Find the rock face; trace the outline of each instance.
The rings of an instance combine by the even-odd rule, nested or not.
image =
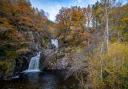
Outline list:
[[[3,53],[4,54],[0,55],[0,79],[6,79],[10,78],[10,77],[18,74],[28,68],[29,62],[31,58],[31,57],[35,55],[35,52],[42,50],[42,48],[47,48],[47,42],[48,38],[43,38],[42,40],[43,34],[44,33],[40,32],[27,31],[22,33],[26,39],[25,38],[26,42],[24,40],[23,44],[11,44],[10,46],[10,44],[2,46],[0,46],[1,51],[3,51]]]
[[[31,58],[34,54],[32,52],[28,52],[28,53],[20,55],[19,57],[15,59],[15,67],[13,75],[17,75],[18,74],[24,70],[26,70],[28,68],[29,62]]]
[[[37,32],[29,32],[25,35],[27,35],[27,39],[29,42],[29,46],[28,44],[29,51],[24,53],[22,53],[19,55],[20,56],[15,59],[15,64],[14,75],[15,75],[27,69],[31,58],[32,57],[35,55],[35,52],[43,50],[41,49],[47,47],[47,43],[44,38],[43,40],[42,38],[42,34]],[[44,56],[41,52],[41,59],[43,60],[39,60],[41,61],[39,62],[43,61],[44,57],[43,59]],[[41,69],[43,69],[43,67],[40,62],[40,70]]]
[[[35,54],[33,53],[40,50],[43,48],[47,48],[48,45],[47,44],[49,40],[49,33],[47,29],[48,29],[48,23],[50,23],[46,16],[43,14],[39,14],[41,13],[37,10],[33,9],[28,1],[29,0],[13,0],[15,2],[9,2],[12,1],[12,0],[0,0],[0,40],[0,78],[2,78],[4,79],[9,77],[16,73],[21,71],[25,69],[28,64],[27,62],[31,59],[29,58],[32,55],[30,54]],[[23,9],[20,9],[21,8]]]
[[[11,77],[16,75],[23,71],[23,70],[27,69],[30,59],[34,54],[32,53],[34,52],[27,52],[17,55],[17,57],[13,59],[11,59],[11,57],[8,59],[6,59],[0,60],[0,79],[7,79],[11,78]]]
[[[66,51],[67,49],[62,48],[57,50],[51,49],[46,49],[44,52],[45,59],[43,65],[49,70],[63,70],[65,71],[64,75],[66,75],[63,77],[67,78],[73,75],[74,75],[74,73],[82,72],[84,67],[85,68],[87,68],[88,65],[86,64],[87,62],[85,55],[84,56],[83,52],[78,52],[74,51],[76,52],[70,52],[69,49],[67,53]],[[85,71],[85,73],[87,72],[86,69],[85,69],[84,73]]]

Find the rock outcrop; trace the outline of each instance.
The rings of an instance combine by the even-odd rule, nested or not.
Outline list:
[[[70,77],[71,76],[77,74],[75,73],[83,72],[83,68],[87,68],[88,64],[87,66],[87,62],[86,57],[84,53],[80,51],[77,51],[71,52],[71,49],[61,48],[57,50],[53,49],[47,49],[44,51],[44,55],[45,59],[43,63],[43,64],[47,70],[63,70],[65,71],[64,76],[66,78]],[[87,73],[87,70],[85,69],[84,73]]]

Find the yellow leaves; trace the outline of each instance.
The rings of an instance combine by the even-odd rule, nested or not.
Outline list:
[[[27,48],[21,48],[15,51],[17,52],[15,53],[20,54],[24,54],[28,52],[29,52],[31,51]]]
[[[128,73],[128,45],[119,43],[114,43],[109,45],[109,49],[107,53],[103,54],[101,54],[98,52],[91,57],[89,61],[90,67],[90,72],[92,79],[92,80],[95,85],[96,89],[100,88],[99,87],[98,85],[103,85],[103,88],[106,88],[108,86],[114,88],[112,89],[117,89],[117,85],[119,89],[120,84],[123,85],[123,79],[120,78],[125,77],[123,78],[127,77]],[[102,75],[103,81],[99,81],[100,77],[101,79],[101,73]]]
[[[122,57],[128,56],[128,45],[124,44],[116,43],[114,43],[110,45],[108,54],[109,56]]]
[[[128,24],[128,17],[125,17],[121,19],[122,22]]]

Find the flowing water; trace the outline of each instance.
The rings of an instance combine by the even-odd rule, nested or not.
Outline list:
[[[39,52],[39,54],[38,52],[36,56],[31,58],[28,69],[23,72],[39,72],[40,71],[39,66],[40,54],[42,52]]]
[[[0,89],[57,89],[58,78],[53,74],[48,73],[44,72],[41,72],[39,68],[40,54],[42,52],[38,52],[36,56],[32,57],[29,64],[28,69],[24,71],[17,77],[18,76],[14,77],[13,78],[12,80],[0,81]]]
[[[51,44],[55,46],[57,49],[59,47],[58,43],[58,39],[51,39]]]
[[[36,56],[31,58],[28,69],[22,72],[19,76],[13,77],[13,79],[9,80],[0,80],[0,89],[75,89],[75,88],[71,87],[77,84],[73,83],[73,81],[67,82],[68,81],[61,83],[61,81],[59,77],[60,76],[53,73],[46,71],[40,71],[39,67],[40,53],[39,51]],[[74,84],[74,85],[70,85],[73,84]]]

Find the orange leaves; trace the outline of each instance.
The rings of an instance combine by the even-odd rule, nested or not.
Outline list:
[[[31,18],[26,16],[27,17],[23,16],[20,16],[19,20],[18,24],[19,22],[19,25],[25,25],[31,27],[29,26],[33,26],[32,21],[32,19]]]
[[[62,8],[57,16],[56,22],[57,21],[59,26],[58,27],[58,28],[61,32],[60,39],[65,42],[70,46],[84,46],[84,48],[87,44],[87,43],[90,39],[90,35],[89,33],[85,31],[86,17],[86,12],[85,8],[81,8],[76,6],[75,7],[67,8]]]
[[[9,28],[13,26],[10,25],[10,21],[8,19],[4,18],[1,18],[0,16],[0,26],[10,27]]]
[[[76,7],[72,7],[70,8],[64,8],[60,9],[59,13],[56,17],[56,21],[60,23],[61,24],[63,24],[65,28],[68,27],[66,28],[70,28],[70,26],[77,26],[77,27],[82,25],[80,24],[84,24],[86,19],[85,18],[85,12],[84,8]]]
[[[19,1],[21,0],[17,1],[17,3],[13,5],[13,8],[15,12],[23,15],[29,15],[33,13],[32,8],[29,6],[28,6],[26,1],[25,0]]]
[[[7,12],[5,13],[9,13],[13,15],[8,17],[11,21],[12,24],[16,26],[16,28],[18,28],[17,30],[21,29],[24,30],[24,31],[30,29],[28,30],[36,31],[34,30],[38,31],[42,30],[43,27],[44,29],[44,25],[46,25],[47,18],[45,17],[47,16],[42,16],[39,14],[40,12],[35,10],[28,4],[26,0],[18,0],[13,4],[9,3],[11,4],[11,12]]]
[[[81,28],[77,28],[73,30],[72,30],[67,33],[65,37],[65,41],[70,45],[68,46],[77,46],[86,47],[88,42],[91,41],[91,35],[87,32],[81,30]],[[62,36],[62,35],[61,34],[61,36]]]

